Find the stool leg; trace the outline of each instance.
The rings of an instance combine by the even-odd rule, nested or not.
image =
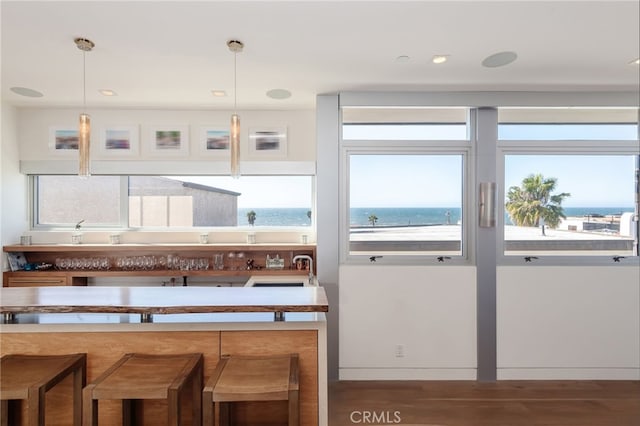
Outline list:
[[[202,417],[203,391],[202,393],[203,385],[203,379],[204,381],[202,362],[199,367],[195,373],[192,378],[192,409],[193,413],[192,424],[195,426],[202,426]]]
[[[299,426],[299,390],[290,390],[288,397],[288,426]]]
[[[168,426],[179,426],[181,408],[180,403],[179,393],[177,389],[171,388],[168,391],[167,399],[168,405]],[[195,404],[195,400],[193,403]]]
[[[84,368],[77,368],[73,374],[73,426],[81,426],[82,422],[82,391],[86,384],[86,376]]]
[[[27,400],[27,424],[30,426],[44,426],[45,422],[45,391],[43,386],[38,388],[29,388]]]
[[[214,410],[215,403],[213,402],[212,393],[212,388],[204,388],[202,400],[203,408],[202,412],[203,416],[202,421],[202,426],[214,426],[215,423]]]
[[[8,421],[9,413],[8,415],[9,405],[9,401],[7,400],[3,400],[1,401],[0,412],[0,426],[8,426]]]
[[[82,392],[83,398],[82,397],[83,409],[83,426],[97,426],[98,422],[98,401],[92,398],[92,394],[93,386],[90,385],[84,388]]]

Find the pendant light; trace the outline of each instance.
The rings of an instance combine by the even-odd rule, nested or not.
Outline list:
[[[90,176],[90,131],[91,133],[90,116],[86,112],[86,62],[85,60],[86,52],[91,51],[95,44],[90,40],[83,38],[76,38],[74,41],[76,45],[83,53],[83,110],[79,117],[78,149],[79,151],[79,168],[78,175],[82,177],[86,177]]]
[[[230,143],[231,159],[231,177],[238,179],[240,176],[240,118],[237,113],[237,70],[236,63],[237,53],[242,52],[244,45],[243,43],[237,40],[229,40],[227,43],[229,50],[234,53],[234,112],[231,116]]]

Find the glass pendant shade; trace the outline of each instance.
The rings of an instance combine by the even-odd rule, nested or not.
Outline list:
[[[235,111],[237,110],[237,53],[241,52],[244,46],[243,43],[237,40],[230,40],[226,43],[229,49],[234,55],[234,112],[231,116],[230,141],[230,154],[231,158],[230,171],[230,176],[235,179],[240,178],[240,118]]]
[[[231,159],[231,177],[238,179],[240,176],[240,117],[236,114],[232,114],[231,119],[230,143]]]
[[[86,52],[91,51],[95,45],[92,41],[85,38],[75,38],[74,41],[78,49],[82,51],[83,55],[83,112],[79,115],[78,144],[79,164],[78,175],[82,177],[90,177],[90,135],[91,131],[90,116],[84,112],[86,109]]]
[[[78,175],[86,177],[90,176],[90,132],[91,134],[90,116],[85,113],[81,113],[79,117],[79,131],[78,138],[79,160],[79,170]]]

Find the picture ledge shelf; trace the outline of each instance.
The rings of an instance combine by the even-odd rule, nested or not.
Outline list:
[[[91,161],[92,175],[222,175],[228,175],[230,171],[229,161],[205,161],[182,159],[178,161],[166,159],[162,160],[140,160],[132,161],[119,159],[118,161],[96,160]],[[241,175],[316,175],[316,161],[277,161],[240,161]],[[67,174],[77,174],[77,160],[20,160],[20,173],[28,175]]]

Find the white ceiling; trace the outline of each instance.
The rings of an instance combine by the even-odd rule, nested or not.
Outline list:
[[[1,1],[2,72],[2,100],[20,106],[82,106],[82,53],[73,42],[74,37],[89,37],[97,46],[86,55],[87,107],[213,108],[233,109],[233,56],[225,42],[233,37],[245,43],[244,52],[237,55],[238,109],[283,109],[314,108],[316,94],[346,91],[419,91],[590,90],[637,91],[640,83],[640,66],[628,64],[640,55],[640,1],[387,1],[201,1],[193,2],[137,1],[119,2],[101,1]],[[485,68],[480,64],[485,57],[501,51],[515,51],[519,59],[501,68]],[[45,94],[40,98],[25,98],[8,90],[16,86],[34,89]],[[285,100],[272,100],[264,94],[274,88],[290,89],[294,96]],[[441,65],[430,63],[433,54],[450,54],[449,61]],[[97,89],[114,89],[119,96],[105,97]],[[220,99],[211,95],[213,89],[226,90],[228,96]],[[401,54],[411,57],[407,62],[395,61]]]

